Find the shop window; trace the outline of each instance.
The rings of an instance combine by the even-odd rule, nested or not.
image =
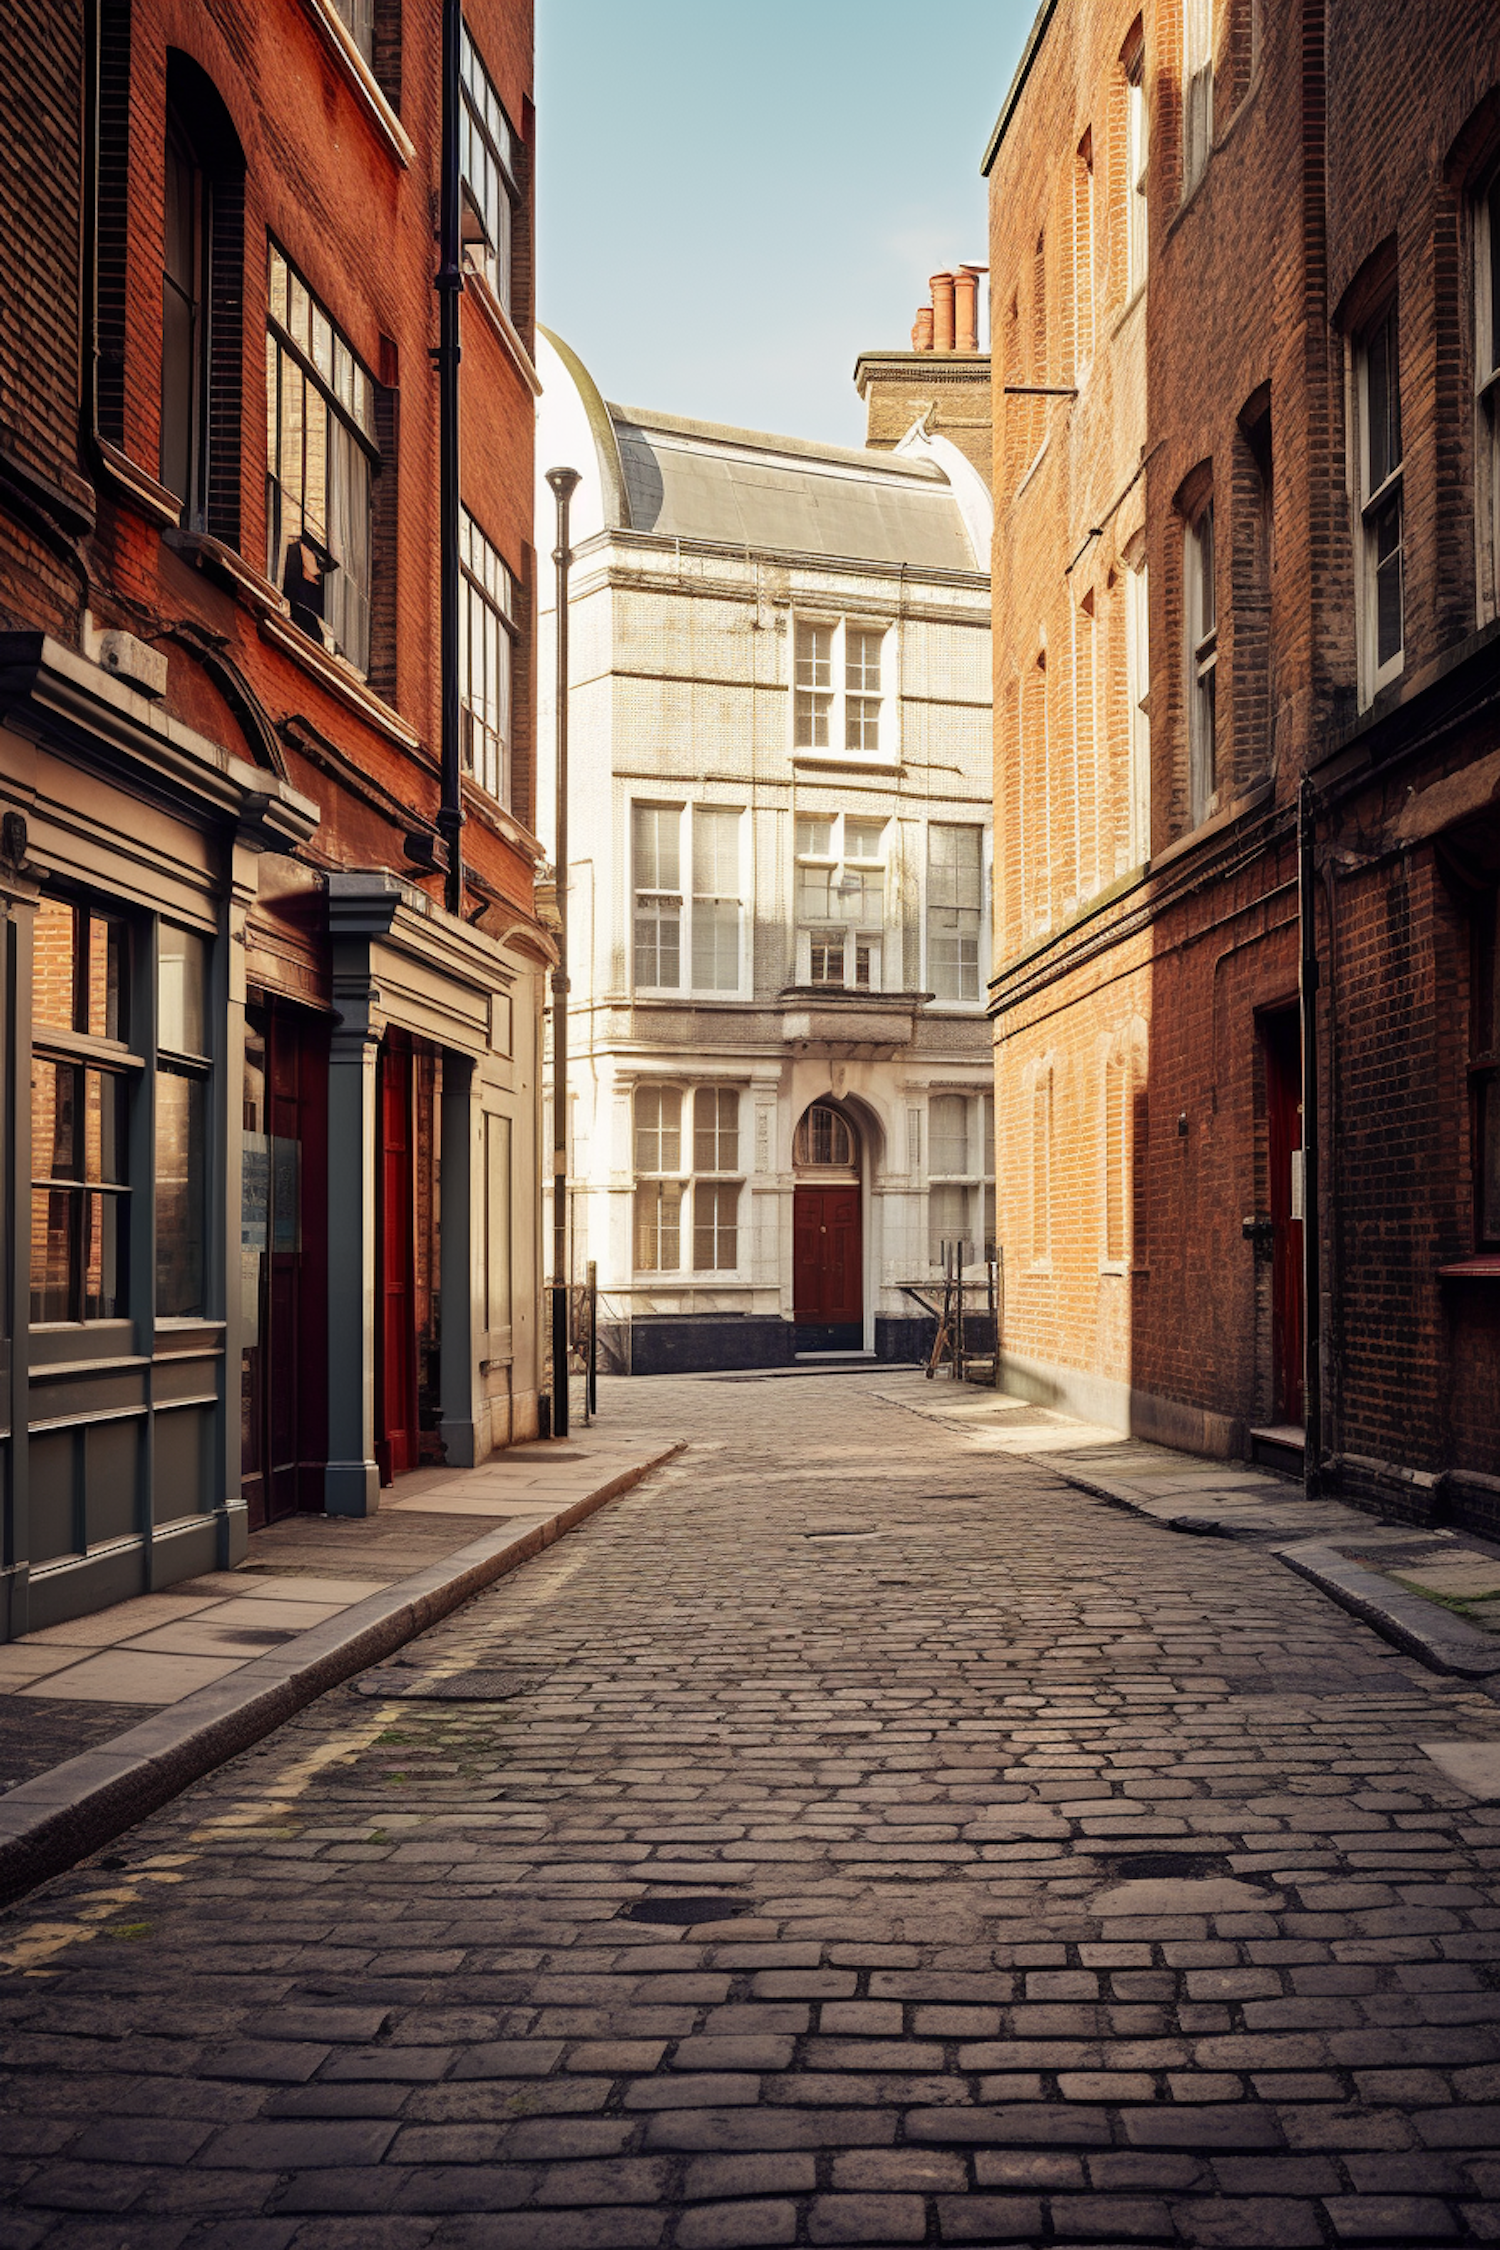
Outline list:
[[[343,656],[361,675],[369,671],[373,549],[373,481],[379,461],[375,383],[347,340],[274,242],[269,249],[267,532],[269,574],[287,598],[293,620],[306,634]]]
[[[156,1236],[156,1311],[158,1318],[202,1316],[205,1308],[205,1135],[211,1068],[207,1050],[207,950],[203,937],[163,923],[158,926],[156,1114],[155,1147]]]
[[[129,1133],[131,1078],[141,1068],[128,1043],[129,932],[123,920],[83,903],[43,897],[35,920],[31,1094],[32,1184],[31,1231],[31,1322],[38,1324],[126,1318],[130,1186]]]

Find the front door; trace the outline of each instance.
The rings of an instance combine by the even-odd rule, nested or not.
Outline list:
[[[413,1059],[410,1049],[387,1038],[379,1056],[377,1256],[378,1283],[377,1334],[376,1456],[382,1485],[417,1465],[419,1450],[414,1243]]]
[[[1303,1227],[1299,1194],[1302,1138],[1300,1014],[1294,1007],[1261,1018],[1261,1033],[1266,1073],[1270,1210],[1273,1231],[1272,1298],[1272,1354],[1276,1421],[1289,1426],[1304,1422],[1303,1366],[1305,1325]]]
[[[794,1321],[797,1350],[860,1350],[864,1342],[861,1223],[861,1194],[857,1184],[818,1186],[798,1185],[794,1191]]]

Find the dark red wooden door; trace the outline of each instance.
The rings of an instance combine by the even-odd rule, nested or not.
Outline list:
[[[377,1243],[378,1278],[377,1339],[376,1457],[382,1484],[415,1466],[419,1455],[413,1235],[412,1058],[409,1050],[385,1044],[380,1053]]]
[[[1270,1209],[1273,1231],[1272,1299],[1273,1303],[1272,1342],[1276,1417],[1285,1424],[1300,1424],[1304,1417],[1304,1301],[1303,1224],[1293,1214],[1294,1157],[1302,1147],[1300,1020],[1297,1009],[1287,1009],[1263,1018],[1261,1028],[1266,1073]]]
[[[243,1330],[242,1403],[242,1486],[252,1529],[295,1511],[322,1508],[322,1462],[326,1449],[326,1118],[327,1034],[322,1024],[290,1008],[269,1003],[247,1009],[244,1108],[241,1275]]]
[[[863,1320],[862,1259],[859,1187],[847,1186],[798,1186],[794,1192],[794,1322],[800,1328],[855,1323]]]

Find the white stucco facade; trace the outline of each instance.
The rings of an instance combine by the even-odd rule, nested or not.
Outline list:
[[[601,1326],[614,1363],[638,1370],[784,1363],[801,1347],[907,1355],[922,1343],[921,1310],[900,1286],[933,1280],[939,1239],[961,1237],[974,1264],[993,1225],[992,1056],[983,998],[990,969],[990,675],[988,541],[974,498],[919,432],[900,454],[833,449],[606,406],[574,355],[542,336],[538,467],[575,466],[584,478],[572,506],[568,928],[573,1275],[597,1261]],[[539,638],[539,828],[552,846],[554,619],[544,566]],[[819,1229],[837,1237],[838,1275],[818,1278]],[[545,554],[555,504],[539,483],[538,540]],[[797,1134],[815,1104],[837,1121]]]

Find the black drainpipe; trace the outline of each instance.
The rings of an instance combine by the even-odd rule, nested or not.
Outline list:
[[[1320,980],[1316,928],[1316,810],[1312,784],[1305,776],[1298,787],[1298,876],[1302,1074],[1302,1189],[1304,1284],[1304,1480],[1309,1496],[1318,1492],[1322,1449],[1319,1152],[1317,997]]]
[[[436,356],[439,378],[441,766],[441,801],[436,823],[447,846],[444,895],[447,911],[457,916],[463,909],[461,713],[459,666],[459,422],[460,296],[464,287],[460,243],[460,98],[461,0],[443,0],[442,167],[440,197],[440,262],[436,283],[440,308],[440,336]]]

